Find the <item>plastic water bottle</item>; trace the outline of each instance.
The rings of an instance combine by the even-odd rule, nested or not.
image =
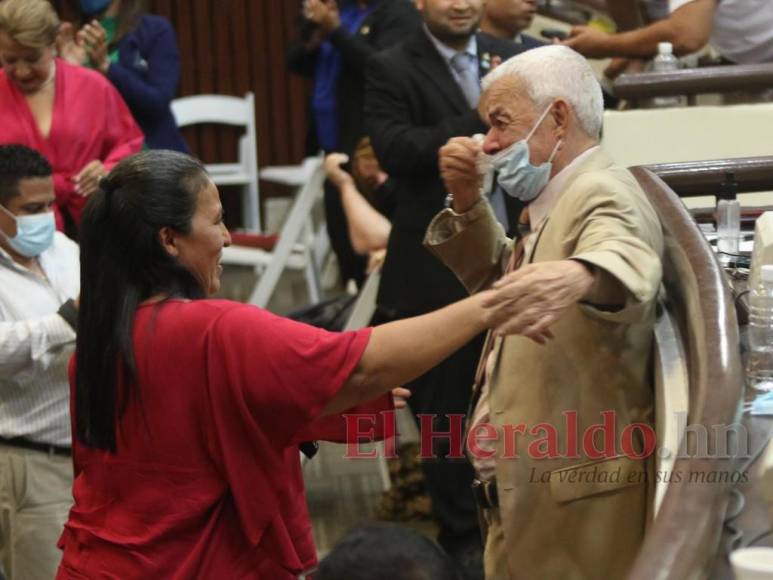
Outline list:
[[[741,235],[741,226],[740,222],[741,210],[739,201],[736,199],[738,186],[733,172],[728,172],[721,186],[717,206],[717,247],[721,263],[726,265],[735,260],[738,255]]]
[[[764,265],[761,267],[758,284],[751,291],[749,301],[749,354],[747,370],[748,383],[751,387],[761,391],[773,391],[773,265]]]
[[[658,53],[653,62],[653,70],[656,72],[673,72],[679,70],[680,66],[679,60],[674,56],[672,43],[667,42],[660,42],[658,45]],[[677,107],[683,105],[683,98],[678,96],[653,97],[653,104],[657,107]]]

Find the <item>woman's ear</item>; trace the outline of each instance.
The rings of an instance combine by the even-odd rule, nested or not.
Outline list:
[[[179,249],[177,245],[177,233],[171,228],[167,226],[163,226],[159,231],[158,235],[160,244],[169,255],[173,257],[179,257]]]

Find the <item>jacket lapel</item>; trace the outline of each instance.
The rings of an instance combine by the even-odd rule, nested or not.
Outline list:
[[[424,74],[427,79],[437,87],[439,91],[459,113],[468,112],[470,108],[464,96],[443,59],[427,36],[424,27],[420,27],[408,46],[408,51],[412,56],[416,65]]]
[[[578,167],[565,183],[562,191],[569,189],[577,178],[583,173],[605,169],[613,165],[611,158],[601,149],[595,152]],[[533,259],[542,234],[550,218],[549,213],[542,222],[537,232],[533,234],[537,237],[532,245],[528,256],[525,256],[524,263],[531,263]]]

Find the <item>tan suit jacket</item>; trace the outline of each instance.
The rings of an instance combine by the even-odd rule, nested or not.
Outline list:
[[[635,422],[653,425],[653,390],[650,361],[656,300],[661,281],[663,241],[659,219],[632,175],[616,165],[600,150],[592,154],[568,180],[556,204],[535,235],[536,242],[523,263],[578,259],[602,271],[589,297],[596,304],[582,303],[570,308],[551,328],[555,338],[543,347],[520,335],[497,339],[491,355],[496,358],[490,378],[490,419],[499,432],[496,474],[507,566],[493,579],[623,579],[644,537],[652,485],[651,460],[631,460],[620,446],[625,428]],[[484,289],[500,276],[513,248],[486,203],[482,201],[461,217],[447,209],[436,216],[426,234],[425,245],[455,273],[471,293]],[[593,424],[602,424],[604,411],[614,412],[614,450],[600,460],[583,447],[583,433]],[[627,303],[613,311],[600,306],[610,291],[610,275],[627,289]],[[550,451],[548,424],[556,428],[559,457],[538,458],[540,452]],[[629,429],[632,452],[641,453],[645,443],[640,431]],[[568,442],[572,432],[578,432],[576,455]],[[577,431],[571,426],[571,415],[576,411]],[[599,433],[591,437],[603,451]],[[526,432],[512,434],[523,425]],[[509,448],[511,458],[503,458]],[[505,426],[513,428],[507,436]]]

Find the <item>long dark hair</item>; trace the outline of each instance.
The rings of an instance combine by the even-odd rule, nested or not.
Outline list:
[[[203,164],[189,156],[171,151],[146,151],[122,160],[100,184],[100,190],[91,197],[84,211],[80,228],[81,288],[76,357],[76,436],[83,444],[116,452],[115,421],[122,413],[137,380],[132,337],[135,314],[140,302],[156,295],[184,297],[192,299],[203,298],[204,292],[199,281],[162,247],[158,233],[164,226],[185,234],[191,231],[191,221],[196,209],[198,193],[209,183]]]
[[[140,19],[147,11],[146,4],[146,0],[122,0],[116,17],[117,23],[117,28],[115,36],[110,43],[108,49],[111,50],[127,35],[137,27]],[[78,28],[91,20],[95,17],[93,16],[89,17],[81,12],[78,0],[69,0],[72,6],[79,16]]]

